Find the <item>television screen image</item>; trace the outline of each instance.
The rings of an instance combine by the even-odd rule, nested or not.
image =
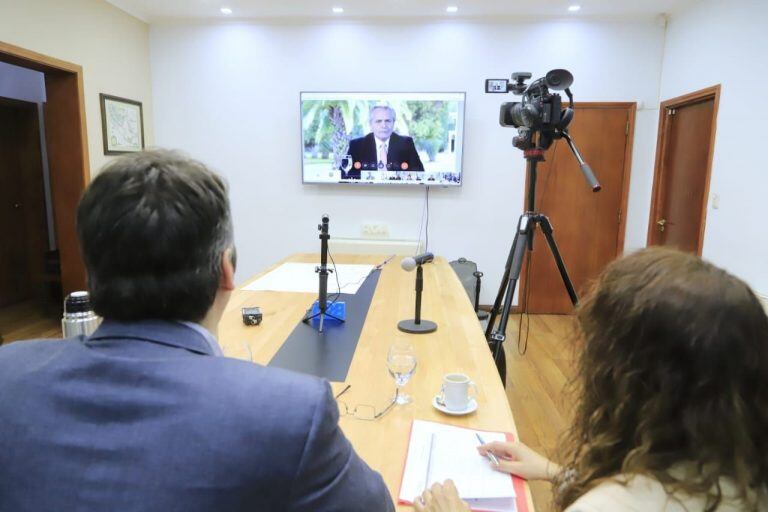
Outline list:
[[[329,183],[461,186],[462,180],[462,157],[465,93],[369,93],[303,92],[301,96],[302,152],[302,174],[304,183]]]

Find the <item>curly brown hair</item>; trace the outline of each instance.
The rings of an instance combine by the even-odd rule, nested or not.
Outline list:
[[[582,346],[574,386],[576,398],[575,420],[565,438],[566,470],[570,477],[555,492],[555,504],[563,509],[597,485],[619,475],[643,474],[658,480],[668,492],[706,496],[706,511],[715,510],[724,498],[719,479],[730,478],[745,509],[757,509],[755,490],[768,486],[768,318],[755,295],[745,283],[697,257],[670,249],[648,248],[616,261],[608,266],[576,310]],[[680,462],[691,468],[685,477],[670,469]]]

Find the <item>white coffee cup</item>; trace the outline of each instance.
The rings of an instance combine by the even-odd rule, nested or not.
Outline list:
[[[469,405],[470,400],[469,389],[471,386],[474,390],[476,396],[478,392],[476,384],[470,380],[467,375],[459,373],[448,373],[443,378],[439,402],[449,410],[454,411],[461,411],[466,409]]]

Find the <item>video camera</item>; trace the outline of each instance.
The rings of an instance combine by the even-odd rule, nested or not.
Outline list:
[[[565,69],[555,69],[547,73],[545,77],[539,78],[528,85],[524,82],[531,78],[532,74],[528,72],[517,72],[512,74],[512,82],[505,79],[486,79],[486,93],[504,93],[511,92],[522,97],[521,102],[509,102],[501,104],[499,120],[501,126],[518,128],[518,136],[513,138],[513,145],[522,150],[534,148],[533,134],[540,131],[538,149],[547,149],[554,139],[561,138],[561,133],[566,130],[573,118],[573,97],[569,88],[573,81],[573,75]],[[569,107],[563,109],[560,95],[549,90],[563,90],[569,98]]]
[[[593,191],[598,192],[601,187],[589,165],[583,159],[567,129],[573,119],[574,113],[573,96],[569,88],[573,81],[573,76],[569,71],[562,69],[550,70],[545,76],[526,85],[525,81],[531,78],[533,74],[526,72],[517,72],[512,74],[512,82],[505,79],[486,79],[485,93],[504,93],[511,92],[522,97],[521,102],[509,102],[501,104],[499,121],[502,127],[514,127],[518,129],[518,135],[513,138],[513,145],[523,151],[526,159],[535,159],[543,162],[543,154],[551,145],[554,140],[564,138],[577,160],[581,170]],[[568,108],[563,109],[560,94],[550,92],[550,90],[564,91],[570,102]],[[539,137],[533,137],[537,132]]]

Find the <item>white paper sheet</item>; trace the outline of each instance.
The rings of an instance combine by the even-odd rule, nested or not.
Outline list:
[[[319,277],[315,270],[319,263],[291,263],[283,264],[243,288],[249,291],[265,291],[298,292],[305,293],[318,292]],[[337,276],[341,289],[341,293],[350,294],[355,294],[374,267],[373,265],[345,264],[336,264],[336,273],[328,273],[328,295],[338,294]],[[333,265],[329,265],[329,269],[333,269]]]
[[[471,507],[485,510],[514,511],[516,507],[514,499],[516,495],[510,476],[493,470],[488,461],[477,453],[476,447],[480,444],[475,434],[479,433],[485,442],[506,441],[506,434],[479,431],[419,420],[414,420],[409,445],[408,456],[399,497],[403,500],[411,501],[434,483],[452,479],[456,485],[461,497],[470,502]]]

